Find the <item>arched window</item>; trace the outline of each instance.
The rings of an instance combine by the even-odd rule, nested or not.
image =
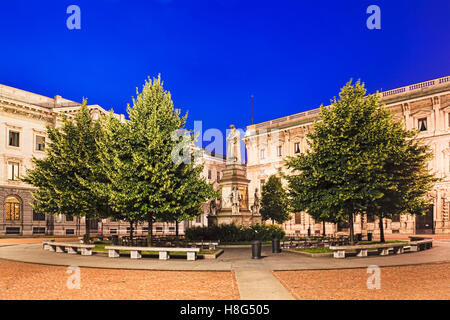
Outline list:
[[[5,206],[5,216],[6,220],[20,220],[20,200],[15,197],[9,197],[6,199]]]

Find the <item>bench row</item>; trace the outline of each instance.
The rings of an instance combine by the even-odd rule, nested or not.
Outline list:
[[[83,244],[73,243],[68,243],[49,241],[44,241],[43,244],[43,249],[49,251],[57,252],[59,253],[63,253],[67,250],[68,254],[76,254],[78,253],[78,249],[81,249],[81,255],[92,255],[92,249],[96,246],[94,245]]]
[[[375,244],[362,245],[346,246],[330,246],[330,248],[333,252],[333,258],[346,258],[346,250],[355,250],[358,257],[364,257],[368,256],[368,250],[377,250],[379,255],[389,255],[389,251],[392,249],[395,254],[400,254],[404,253],[405,249],[409,249],[411,251],[419,251],[432,248],[433,239],[425,239],[427,240],[412,241],[409,243],[397,243]]]
[[[155,251],[159,253],[159,260],[166,260],[170,259],[170,252],[186,252],[188,261],[195,261],[197,258],[197,254],[200,250],[200,248],[183,248],[161,247],[139,247],[117,246],[107,246],[104,248],[108,250],[108,256],[111,258],[116,258],[120,257],[120,251],[130,251],[130,258],[135,259],[142,258],[142,251]],[[92,255],[92,249],[96,246],[94,245],[75,243],[69,243],[49,241],[43,241],[43,249],[49,251],[60,253],[65,253],[67,248],[67,253],[72,254],[77,254],[79,249],[81,249],[81,255]]]

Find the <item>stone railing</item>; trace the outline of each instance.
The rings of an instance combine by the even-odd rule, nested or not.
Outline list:
[[[395,95],[407,93],[416,90],[428,87],[433,86],[441,85],[445,83],[450,83],[450,75],[445,77],[439,78],[423,82],[402,87],[390,90],[381,92],[382,97],[388,97],[390,98]],[[283,117],[261,123],[256,124],[249,126],[248,125],[248,129],[258,129],[272,125],[283,123],[287,121],[304,117],[316,114],[320,112],[320,108],[316,108],[308,111],[305,111],[288,116]]]

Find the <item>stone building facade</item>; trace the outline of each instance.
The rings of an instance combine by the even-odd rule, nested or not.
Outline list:
[[[433,149],[434,157],[429,164],[429,169],[443,180],[435,185],[433,191],[428,195],[430,203],[430,209],[428,214],[424,216],[415,216],[406,214],[393,221],[389,219],[385,220],[386,233],[403,233],[407,234],[424,233],[450,233],[449,205],[450,201],[450,76],[444,77],[382,92],[382,101],[393,114],[396,119],[404,121],[406,128],[411,129],[415,128],[420,130],[420,137]],[[307,132],[311,130],[320,108],[248,126],[244,140],[247,150],[247,176],[250,180],[249,191],[251,196],[256,188],[260,189],[270,175],[274,174],[279,170],[288,174],[285,164],[285,158],[305,151],[307,147],[306,138]],[[321,233],[322,225],[316,222],[304,212],[293,213],[290,220],[283,225],[286,232],[291,235],[311,233]],[[363,232],[371,231],[378,234],[378,221],[367,221],[367,217],[358,215],[355,219],[355,232]],[[346,225],[326,224],[326,233],[332,233],[346,229]],[[250,198],[250,204],[254,199]]]
[[[0,84],[0,236],[9,235],[13,236],[50,235],[82,235],[85,231],[85,223],[83,218],[46,215],[40,215],[33,212],[31,204],[33,200],[30,191],[32,187],[19,181],[18,177],[24,175],[26,168],[32,168],[32,157],[40,158],[45,156],[46,125],[58,127],[61,123],[61,114],[72,115],[78,110],[81,104],[58,96],[51,98]],[[204,164],[203,176],[211,182],[220,179],[221,171],[225,164],[225,157],[208,153],[201,149],[201,154],[197,162]],[[113,222],[105,219],[100,221],[91,221],[90,231],[97,233],[100,229],[104,233],[123,234],[128,232],[129,224],[125,222]],[[205,214],[199,216],[195,221],[179,223],[179,232],[183,233],[185,228],[192,225],[205,225],[207,221],[206,216],[209,208],[205,205]],[[175,224],[165,223],[154,223],[154,234],[175,233]],[[94,119],[98,119],[101,114],[107,114],[106,110],[97,105],[90,105],[89,108]],[[137,235],[148,231],[147,224],[137,225]],[[125,122],[125,116],[117,114],[118,119]]]

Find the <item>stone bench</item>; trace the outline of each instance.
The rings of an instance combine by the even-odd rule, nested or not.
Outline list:
[[[379,255],[389,255],[389,250],[392,248],[395,254],[403,254],[405,246],[411,245],[407,243],[386,243],[384,244],[374,244],[360,245],[338,246],[330,246],[329,249],[333,250],[333,258],[345,258],[345,251],[352,250],[356,250],[358,257],[364,257],[368,256],[368,251],[373,249],[377,249]]]
[[[189,244],[202,247],[207,246],[208,246],[208,249],[211,250],[215,250],[218,245],[219,245],[219,241],[202,241],[200,242],[193,242]]]
[[[195,261],[197,257],[197,253],[201,250],[198,248],[185,248],[163,247],[139,247],[117,246],[104,246],[108,251],[108,256],[111,258],[117,258],[120,256],[119,251],[130,251],[130,258],[134,259],[138,259],[142,258],[141,251],[155,251],[159,252],[159,260],[166,260],[170,259],[170,252],[187,252],[187,260],[191,261]]]
[[[432,247],[433,241],[433,239],[429,238],[430,239],[426,239],[413,241],[410,242],[410,251],[415,251],[415,252],[433,248]]]
[[[78,249],[81,249],[81,255],[92,255],[92,250],[95,246],[96,245],[91,245],[76,243],[55,242],[53,241],[44,241],[43,244],[43,249],[49,251],[60,253],[65,253],[65,249],[67,248],[67,252],[70,254],[76,254],[78,253]]]

